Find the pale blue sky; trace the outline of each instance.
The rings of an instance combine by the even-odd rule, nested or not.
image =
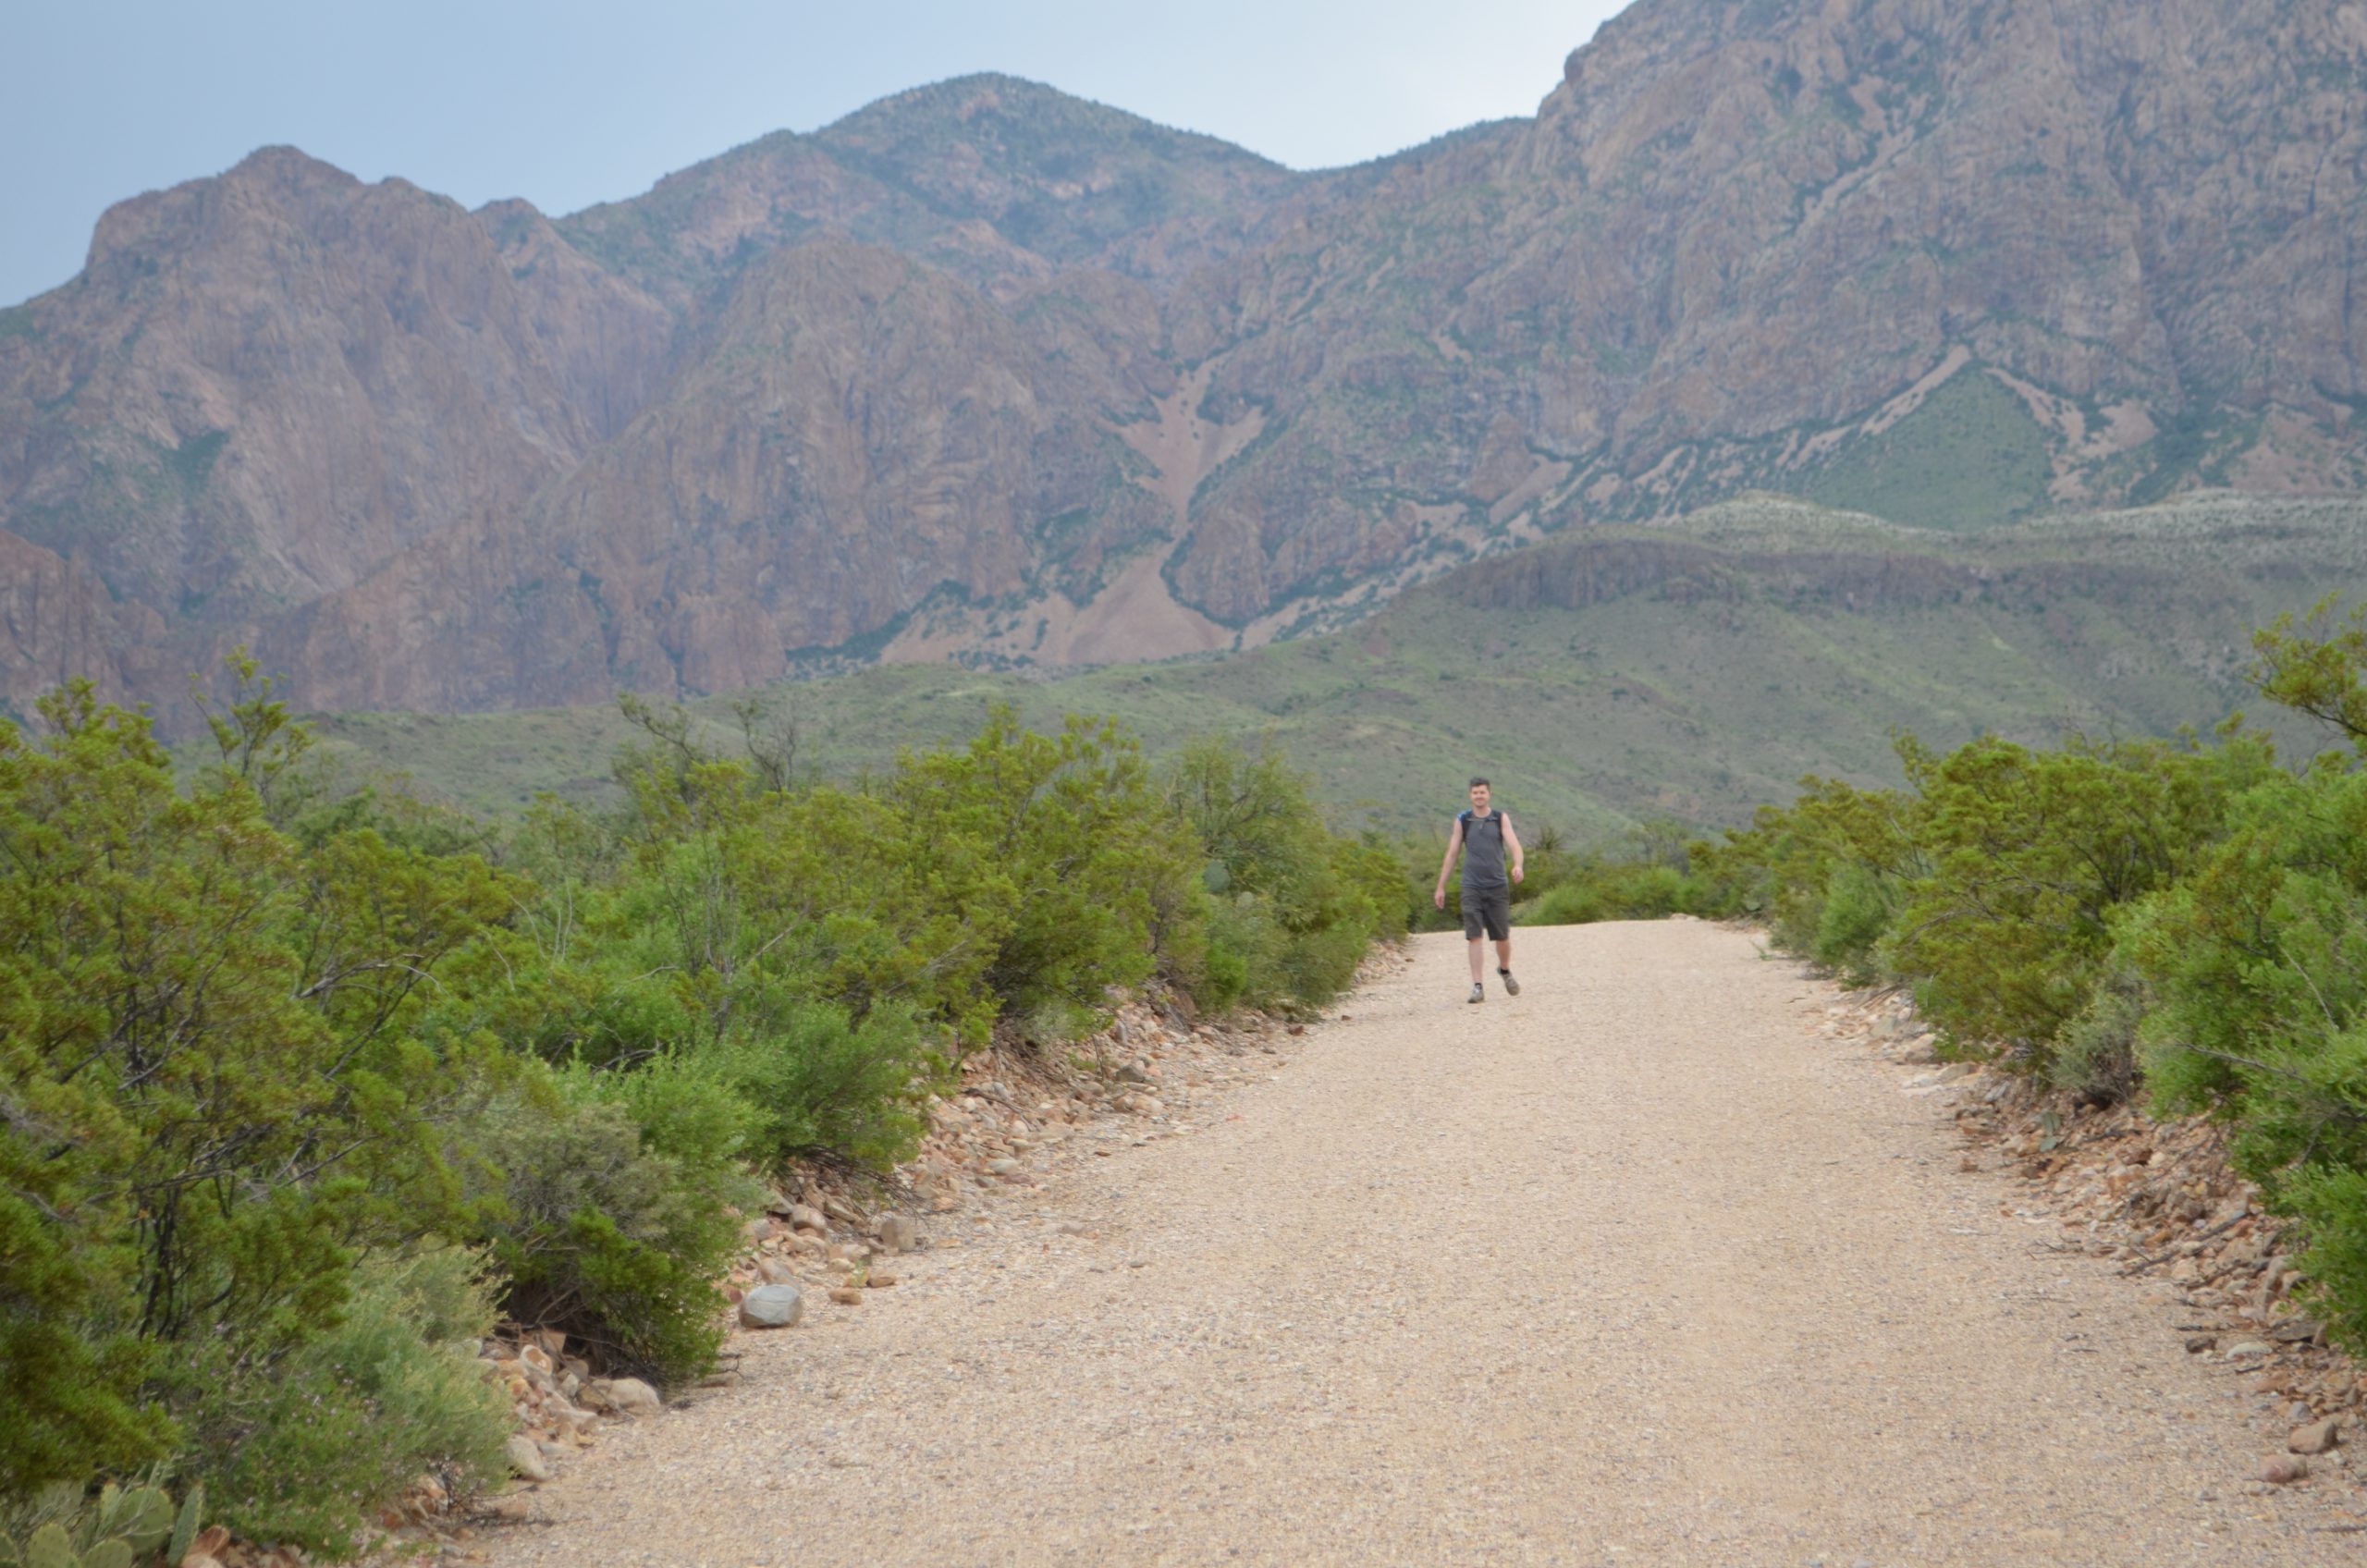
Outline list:
[[[1562,63],[1624,0],[1178,0],[1134,6],[1091,0],[881,0],[817,4],[805,0],[15,0],[0,36],[0,304],[62,283],[80,268],[93,222],[114,200],[224,169],[257,146],[287,141],[370,179],[397,174],[471,205],[516,194],[556,214],[644,190],[660,175],[774,129],[810,130],[889,92],[975,70],[1006,70],[1174,125],[1219,135],[1297,168],[1327,166],[1379,156],[1476,120],[1529,113],[1558,80]]]

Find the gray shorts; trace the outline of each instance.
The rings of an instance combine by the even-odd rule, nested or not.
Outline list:
[[[1491,888],[1464,888],[1461,895],[1461,909],[1466,937],[1470,940],[1480,940],[1484,932],[1489,938],[1500,941],[1509,939],[1509,887]]]

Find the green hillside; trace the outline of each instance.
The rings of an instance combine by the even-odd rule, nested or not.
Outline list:
[[[1889,737],[1902,728],[1945,746],[1987,730],[2043,741],[2069,727],[2131,733],[2211,726],[2245,702],[2249,631],[2277,613],[2367,582],[2367,504],[2355,499],[2264,501],[2206,495],[2132,512],[2051,518],[1976,534],[1909,529],[1775,496],[1745,497],[1662,528],[1591,532],[1478,562],[1417,590],[1349,631],[1232,656],[1095,669],[1050,679],[901,665],[772,690],[775,705],[799,721],[802,765],[839,775],[886,763],[900,746],[972,734],[989,703],[1012,702],[1033,724],[1075,710],[1119,717],[1160,752],[1199,734],[1269,736],[1320,778],[1323,797],[1355,817],[1396,829],[1444,816],[1472,770],[1490,772],[1515,810],[1588,839],[1663,814],[1699,823],[1735,822],[1811,770],[1869,782],[1895,777]],[[541,790],[595,794],[631,727],[612,708],[462,715],[344,714],[321,720],[331,752],[352,777],[398,772],[422,793],[491,813],[515,812]],[[694,706],[720,741],[730,733],[728,698]]]

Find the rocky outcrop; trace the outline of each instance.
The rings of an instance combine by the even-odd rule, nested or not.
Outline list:
[[[954,279],[889,251],[828,237],[775,252],[738,289],[706,355],[624,431],[515,518],[475,519],[293,618],[264,644],[273,663],[313,672],[313,701],[341,706],[463,707],[603,700],[618,684],[664,692],[731,690],[783,676],[798,650],[829,648],[892,626],[936,594],[980,603],[1020,594],[1055,564],[1083,573],[1167,524],[1162,508],[1126,477],[1123,443],[1077,410],[1143,397],[1122,362],[1053,367],[1027,328]],[[1057,564],[1038,523],[1065,519]],[[456,581],[499,586],[497,593],[453,594]]]
[[[1357,169],[1298,176],[1232,147],[1002,77],[969,78],[896,96],[811,136],[770,136],[667,178],[647,194],[554,222],[518,201],[471,213],[397,180],[368,186],[285,148],[108,213],[80,279],[0,316],[0,515],[17,620],[0,655],[0,695],[18,701],[70,668],[153,701],[231,642],[257,643],[307,704],[460,707],[599,699],[617,687],[708,692],[872,655],[1049,661],[1169,654],[1333,625],[1457,564],[1592,522],[1649,521],[1758,486],[1936,526],[1981,527],[2042,508],[2141,501],[2199,483],[2284,493],[2367,488],[2367,314],[2353,308],[2367,240],[2367,5],[2359,0],[2108,0],[2077,8],[1912,0],[1641,0],[1576,54],[1534,119],[1485,125]]]

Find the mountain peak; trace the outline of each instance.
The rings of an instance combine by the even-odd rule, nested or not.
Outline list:
[[[1226,161],[1278,173],[1288,172],[1270,160],[1208,134],[1169,127],[1121,109],[1028,79],[998,72],[978,72],[949,79],[891,94],[856,110],[813,134],[821,142],[886,148],[907,144],[908,139],[938,137],[976,142],[991,126],[998,141],[1017,135],[1025,146],[1053,159],[1081,155],[1105,138],[1160,146],[1163,152]]]
[[[104,604],[140,604],[163,626],[122,669],[184,670],[244,640],[296,673],[304,702],[450,707],[596,698],[614,689],[702,691],[875,656],[1051,662],[1260,643],[1349,619],[1453,563],[1572,529],[1662,520],[1755,487],[1932,528],[1985,529],[2051,508],[2141,502],[2204,484],[2263,493],[2367,489],[2367,313],[2351,308],[2367,260],[2367,31],[2357,7],[2255,0],[2093,0],[2080,6],[1944,6],[1924,0],[1639,0],[1578,53],[1534,120],[1474,129],[1360,168],[1296,175],[1230,145],[995,72],[887,97],[813,134],[771,136],[669,177],[644,196],[547,224],[522,202],[467,214],[393,180],[367,186],[291,148],[110,212],[83,282],[0,316],[0,528],[64,561],[57,583],[104,583],[16,665],[0,634],[0,697],[111,656]],[[138,695],[169,695],[170,680],[124,675]]]

